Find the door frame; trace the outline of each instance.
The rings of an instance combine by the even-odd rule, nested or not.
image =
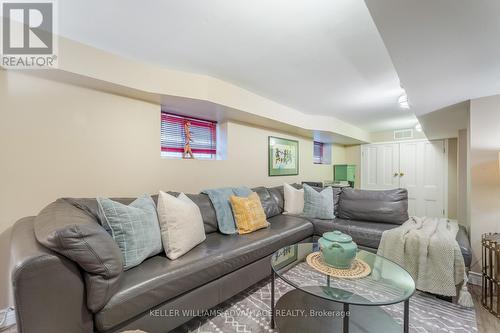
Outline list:
[[[445,148],[444,157],[444,164],[445,162],[444,171],[444,199],[443,197],[444,203],[444,208],[443,206],[444,213],[444,217],[448,217],[448,201],[449,193],[448,195],[449,189],[449,183],[448,179],[449,175],[448,169],[449,171],[449,160],[448,156],[449,152],[449,141],[448,139],[444,139],[444,150]],[[458,179],[457,181],[457,186],[458,184]]]
[[[449,196],[448,192],[449,184],[448,178],[449,174],[448,170],[449,168],[449,160],[448,156],[449,152],[449,140],[447,139],[430,140],[424,139],[412,139],[410,140],[388,141],[371,143],[365,144],[361,144],[360,150],[361,156],[360,161],[361,163],[359,172],[361,176],[360,189],[365,189],[365,180],[363,176],[364,158],[365,158],[364,153],[363,147],[368,146],[390,144],[396,144],[414,142],[424,142],[444,140],[444,153],[443,188],[443,203],[444,217],[448,217],[448,202]]]

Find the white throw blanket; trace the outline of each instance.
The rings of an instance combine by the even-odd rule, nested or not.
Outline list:
[[[456,296],[456,285],[464,281],[465,271],[464,261],[458,244],[455,238],[459,228],[456,221],[443,218],[417,217],[412,217],[402,225],[394,229],[388,230],[383,233],[380,245],[377,254],[392,260],[406,269],[414,279],[418,290],[446,296]]]

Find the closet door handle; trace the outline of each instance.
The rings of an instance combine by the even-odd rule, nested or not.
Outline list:
[[[403,171],[402,173],[401,171],[399,174],[400,177],[403,177],[404,175]]]
[[[396,171],[394,174],[394,177],[397,177],[398,175],[398,173]]]

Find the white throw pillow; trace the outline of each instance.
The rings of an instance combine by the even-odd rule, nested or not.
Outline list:
[[[284,214],[289,214],[298,215],[303,213],[304,207],[304,189],[297,189],[290,185],[286,183],[284,185]]]
[[[182,192],[177,198],[160,190],[158,198],[157,210],[160,227],[163,246],[167,257],[173,260],[181,256],[189,251],[197,245],[203,242],[206,238],[202,217],[199,207]]]

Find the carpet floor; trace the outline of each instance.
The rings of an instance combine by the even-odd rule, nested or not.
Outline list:
[[[270,328],[270,312],[271,284],[269,278],[253,286],[225,302],[188,322],[174,331],[176,333],[192,332],[207,333],[268,333],[277,332]],[[410,300],[410,332],[416,333],[459,332],[477,332],[475,309],[468,309],[439,299],[431,295],[417,291]],[[313,284],[315,280],[325,279],[320,275],[298,265],[286,273],[292,279],[305,279]],[[403,303],[381,307],[402,326],[403,318]],[[276,301],[282,295],[294,289],[278,277],[275,282],[275,293]],[[379,293],[374,293],[368,285],[365,291],[356,290],[367,298],[384,297]]]

